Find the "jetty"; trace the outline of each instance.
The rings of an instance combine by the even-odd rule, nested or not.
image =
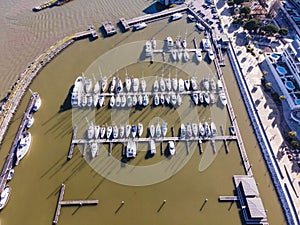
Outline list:
[[[18,144],[19,141],[26,127],[27,121],[27,119],[29,115],[32,111],[32,109],[38,97],[38,93],[34,92],[32,95],[27,106],[27,108],[25,112],[22,120],[14,140],[9,152],[7,156],[1,172],[0,181],[0,193],[2,192],[5,187],[7,182],[7,178],[9,174],[9,170],[13,168],[14,165],[13,165],[15,157],[15,152],[17,148]]]
[[[105,21],[102,25],[103,28],[106,33],[107,36],[110,36],[116,34],[117,32],[112,22],[110,21]]]
[[[63,200],[63,198],[65,190],[65,184],[62,184],[60,189],[57,203],[55,212],[54,217],[52,224],[57,224],[60,214],[62,205],[63,206],[78,206],[93,205],[97,205],[99,202],[99,200]]]
[[[77,131],[78,131],[78,127],[76,125],[73,130],[72,135],[71,143],[70,145],[67,159],[70,160],[73,156],[74,146],[73,141],[76,137]]]
[[[95,39],[96,38],[98,38],[98,35],[96,31],[94,26],[92,25],[90,25],[88,29],[88,30],[76,33],[72,36],[75,36],[72,38],[77,39],[84,38],[90,36]]]

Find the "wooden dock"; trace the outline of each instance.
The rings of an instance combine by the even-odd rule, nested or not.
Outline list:
[[[0,193],[2,192],[5,187],[7,182],[7,178],[9,174],[9,170],[13,168],[14,165],[13,164],[15,156],[15,151],[17,147],[19,141],[26,127],[27,122],[27,118],[32,111],[32,109],[35,103],[38,96],[39,96],[37,92],[33,93],[30,99],[25,112],[22,120],[14,140],[9,152],[7,156],[1,172],[0,181]]]
[[[53,224],[57,224],[60,214],[62,205],[63,206],[78,206],[93,205],[97,205],[99,202],[99,200],[65,200],[64,202],[63,198],[65,190],[65,184],[62,184],[59,192],[59,196],[58,199],[54,216],[54,218],[52,222]]]
[[[239,199],[239,197],[237,196],[219,196],[219,201],[238,201]]]
[[[224,144],[226,153],[229,153],[229,149],[227,140],[224,140]],[[220,126],[221,134],[224,135],[225,133],[223,126],[223,125]]]
[[[75,143],[74,145],[73,140],[77,139],[76,138],[76,136],[78,129],[78,128],[76,125],[73,130],[72,135],[71,141],[68,154],[67,159],[69,160],[71,159],[73,155],[74,147]]]

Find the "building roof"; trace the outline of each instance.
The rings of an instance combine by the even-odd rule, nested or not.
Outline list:
[[[298,60],[299,62],[300,60],[300,41],[297,39],[292,42],[291,43],[292,49],[295,55],[295,56]]]
[[[247,197],[248,196],[259,196],[259,191],[258,191],[256,183],[254,178],[252,177],[242,177],[244,178],[240,179],[241,184],[243,188],[245,196]]]
[[[266,214],[262,201],[260,197],[257,197],[253,198],[248,198],[246,199],[248,208],[250,213],[250,217],[253,219],[257,219],[261,218],[262,219],[267,217]]]

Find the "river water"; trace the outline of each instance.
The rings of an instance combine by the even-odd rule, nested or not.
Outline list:
[[[116,75],[123,77],[126,72],[137,77],[146,77],[149,89],[154,79],[162,74],[185,78],[194,74],[199,81],[205,77],[216,77],[213,65],[203,61],[198,65],[193,61],[186,63],[170,61],[167,55],[164,63],[160,55],[155,56],[155,62],[151,64],[144,58],[143,45],[147,39],[155,37],[159,48],[168,34],[174,38],[179,34],[184,37],[186,32],[188,45],[192,47],[192,39],[196,36],[198,45],[203,36],[194,31],[194,26],[183,20],[172,23],[165,20],[151,24],[143,31],[119,34],[110,38],[100,38],[92,42],[85,40],[78,41],[63,52],[42,70],[30,87],[34,91],[38,91],[42,99],[42,106],[35,116],[35,123],[30,129],[33,139],[30,151],[15,169],[15,176],[11,182],[12,192],[9,203],[1,213],[0,224],[50,224],[53,218],[60,185],[66,183],[65,200],[81,199],[99,199],[99,205],[79,208],[75,207],[64,207],[59,218],[59,224],[121,224],[242,224],[240,208],[235,204],[217,202],[219,195],[234,195],[233,174],[245,174],[235,141],[229,144],[230,153],[226,154],[223,144],[216,142],[216,154],[209,143],[203,143],[204,154],[200,154],[197,143],[190,144],[189,154],[184,143],[178,143],[176,156],[170,159],[158,153],[152,158],[147,157],[147,144],[140,144],[137,158],[125,164],[121,162],[121,145],[114,145],[112,157],[107,156],[108,145],[101,146],[99,156],[91,161],[88,152],[86,157],[81,156],[81,148],[75,147],[74,156],[70,161],[66,161],[67,153],[74,124],[80,127],[78,137],[82,137],[89,121],[99,124],[119,124],[143,122],[144,126],[164,120],[168,122],[169,127],[173,125],[176,135],[181,122],[214,121],[218,128],[222,124],[228,134],[229,119],[226,110],[219,103],[211,107],[193,106],[188,96],[183,97],[183,105],[175,109],[166,107],[148,107],[141,109],[111,110],[106,107],[96,110],[73,110],[68,107],[68,96],[75,79],[83,72],[89,77],[99,78],[99,66],[102,73],[108,76]],[[131,16],[139,15],[139,10],[146,8],[151,2],[147,1],[96,1],[74,1],[64,6],[46,10],[38,14],[30,14],[19,9],[19,17],[27,16],[28,24],[35,23],[32,15],[53,21],[51,27],[31,27],[40,35],[44,35],[45,41],[38,37],[41,50],[54,42],[54,38],[61,37],[86,27],[85,21],[98,23],[100,18],[117,19],[129,11]],[[253,166],[253,171],[268,217],[270,224],[285,224],[285,220],[246,112],[228,60],[227,65],[223,70],[226,82],[249,159]],[[31,93],[27,93],[10,127],[0,151],[0,158],[3,163]],[[35,48],[34,52],[25,54],[21,57],[25,64],[35,56],[41,51]],[[39,2],[32,0],[32,6],[26,1],[21,1],[21,5],[28,10]],[[68,18],[68,22],[60,23],[59,15]],[[92,8],[93,3],[108,9]],[[8,72],[12,74],[19,69],[14,67]],[[50,30],[58,33],[48,36]],[[41,28],[45,29],[45,33],[41,34]],[[122,200],[126,203],[120,208]],[[162,206],[163,200],[168,201]],[[21,61],[18,65],[22,69]],[[28,43],[33,44],[29,38]]]

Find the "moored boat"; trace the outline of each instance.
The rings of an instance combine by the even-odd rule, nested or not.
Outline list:
[[[146,81],[143,77],[141,80],[141,88],[142,92],[145,92],[146,91],[147,83],[146,85]]]
[[[24,158],[24,157],[27,153],[29,150],[31,144],[32,138],[32,136],[30,132],[27,132],[23,133],[18,143],[16,151],[16,163],[14,164],[18,165],[20,160]]]
[[[208,57],[209,57],[212,62],[215,58],[214,54],[212,50],[209,50],[208,53]]]
[[[159,83],[157,79],[158,78],[156,78],[153,84],[153,91],[156,92],[159,90]]]
[[[97,142],[92,142],[89,144],[92,158],[95,158],[97,156],[98,152],[98,146]]]
[[[123,107],[123,109],[126,105],[127,100],[125,95],[122,95],[121,98],[121,107]]]
[[[107,77],[106,76],[102,76],[100,79],[101,87],[101,91],[104,92],[106,91],[107,87]]]
[[[30,114],[27,118],[27,120],[26,127],[29,128],[33,125],[34,121],[34,118],[32,114]]]
[[[192,128],[190,123],[187,123],[186,128],[186,132],[189,138],[190,137],[192,136]]]
[[[118,132],[119,134],[118,130],[119,132],[117,125],[114,125],[113,128],[113,132],[112,130],[113,136],[113,138],[116,139],[118,138]]]
[[[125,85],[127,92],[130,92],[131,88],[132,81],[131,80],[127,74],[126,73],[125,81]]]
[[[115,90],[117,94],[123,92],[123,85],[122,81],[118,76]]]
[[[94,123],[90,123],[90,124],[86,132],[86,137],[89,139],[93,139],[95,134],[95,128],[93,124]]]
[[[106,127],[105,126],[101,126],[100,131],[100,138],[104,138],[106,131]]]
[[[163,93],[166,89],[165,81],[163,77],[161,77],[160,82],[160,89]]]
[[[179,92],[183,92],[185,89],[184,80],[181,78],[179,78],[178,83],[178,90]]]
[[[120,107],[121,105],[121,99],[120,95],[117,95],[115,98],[115,105],[116,107]]]
[[[111,96],[110,101],[110,107],[114,107],[115,103],[115,96]]]
[[[132,88],[134,92],[137,92],[139,88],[139,79],[137,78],[133,78],[132,81]]]
[[[132,98],[132,105],[135,106],[137,105],[138,100],[136,95],[133,95]]]
[[[172,80],[172,86],[174,91],[177,91],[178,87],[178,82],[177,77],[173,77]]]
[[[182,98],[180,94],[178,93],[176,97],[178,106],[180,106],[182,103]]]
[[[143,97],[144,96],[140,95],[138,97],[138,103],[141,107],[143,104]]]
[[[175,145],[174,141],[170,141],[168,142],[169,150],[169,151],[172,156],[175,155],[176,151]]]
[[[93,105],[93,98],[92,94],[85,95],[87,96],[87,106],[90,107]]]
[[[200,121],[199,124],[199,136],[204,137],[205,133],[205,131],[204,127]]]
[[[125,135],[127,139],[130,135],[131,131],[131,125],[127,124],[125,128]]]
[[[161,127],[159,123],[158,123],[156,127],[155,134],[156,132],[156,137],[159,137],[157,138],[161,137]]]
[[[198,124],[196,123],[192,123],[192,131],[194,136],[197,137],[198,135]]]
[[[33,111],[37,111],[41,106],[41,103],[42,105],[41,99],[39,95],[37,95],[37,97],[33,107]]]
[[[10,186],[6,186],[1,193],[0,198],[0,210],[2,210],[7,204],[10,196],[11,190]]]
[[[202,83],[202,85],[205,91],[209,91],[209,82],[208,78],[203,78]]]
[[[132,108],[133,102],[131,95],[128,95],[127,98],[127,105],[130,109],[131,106]]]
[[[191,80],[188,79],[184,80],[184,82],[186,91],[189,91],[190,89],[190,81]]]
[[[114,76],[111,81],[110,86],[110,93],[114,93],[116,84],[116,77]]]
[[[174,21],[182,18],[183,17],[182,13],[175,13],[171,15],[172,20]]]
[[[210,97],[208,92],[204,92],[203,97],[206,104],[210,104]]]
[[[236,135],[235,127],[234,126],[230,126],[229,129],[231,135]]]
[[[140,122],[138,122],[138,136],[141,137],[143,133],[143,124]]]
[[[155,134],[155,125],[153,124],[151,124],[149,128],[149,132],[151,137],[153,138]]]
[[[183,53],[183,58],[185,62],[189,61],[190,57],[188,52],[186,49]]]
[[[196,59],[199,63],[200,62],[202,61],[202,57],[201,50],[200,49],[196,49],[195,53]]]
[[[224,92],[223,92],[219,94],[219,96],[221,103],[225,106],[227,104],[227,100],[226,96]]]
[[[210,137],[211,135],[211,131],[209,126],[207,122],[205,122],[204,125],[205,133],[206,137]]]
[[[216,102],[215,94],[214,93],[210,93],[210,103],[213,104]]]
[[[137,126],[136,125],[132,125],[131,129],[132,137],[135,138],[137,133]]]
[[[159,98],[158,94],[155,94],[153,101],[153,104],[156,106],[160,105],[159,104]]]
[[[152,138],[150,141],[150,153],[152,154],[156,154],[156,149],[155,142]]]
[[[182,123],[180,128],[181,138],[185,138],[186,136],[186,128],[184,124]]]
[[[196,91],[198,88],[197,79],[193,76],[191,79],[191,87],[193,91]]]
[[[105,97],[101,95],[99,97],[99,106],[102,107],[104,105]]]
[[[160,102],[163,106],[164,105],[165,99],[163,94],[160,94]]]
[[[13,180],[12,179],[14,175],[14,169],[12,168],[13,169],[9,169],[8,172],[7,181]]]
[[[214,91],[216,90],[216,83],[214,79],[212,77],[210,81],[209,80],[210,88],[213,92]]]
[[[172,48],[174,44],[173,41],[173,40],[169,35],[166,39],[167,45],[168,48]]]
[[[173,91],[171,94],[171,102],[174,107],[175,107],[177,102],[176,95]]]
[[[149,103],[149,97],[146,93],[143,98],[143,106],[147,106]]]
[[[125,133],[125,129],[124,125],[120,125],[119,132],[120,139],[121,138],[123,138]]]
[[[218,80],[217,83],[217,87],[219,92],[223,91],[223,85],[221,80]]]
[[[195,26],[201,31],[205,30],[205,28],[199,21],[198,24],[197,22]]]
[[[217,131],[216,126],[214,122],[211,122],[211,136],[213,137],[217,136]]]
[[[94,133],[95,139],[98,139],[100,134],[100,126],[99,125],[95,125],[94,128]]]
[[[135,31],[136,29],[136,31],[139,30],[143,29],[147,27],[147,24],[145,22],[141,22],[133,25]]]
[[[162,127],[162,135],[165,137],[166,136],[168,123],[164,121],[163,120]]]
[[[126,157],[129,158],[135,158],[137,154],[136,143],[134,141],[130,140],[127,144],[126,149]]]
[[[198,105],[199,100],[198,95],[195,91],[192,95],[192,99],[196,106],[197,105]]]
[[[106,130],[106,135],[108,140],[111,136],[112,132],[112,126],[108,126]]]
[[[169,93],[167,93],[166,95],[165,93],[164,99],[165,97],[165,102],[168,104],[170,104],[170,98],[171,98]]]
[[[172,88],[170,74],[169,77],[165,79],[166,89],[169,91],[171,91]]]
[[[172,59],[175,61],[177,61],[177,50],[176,49],[172,49],[171,52]]]
[[[203,92],[200,92],[199,95],[199,103],[202,104],[204,103],[204,99]]]

